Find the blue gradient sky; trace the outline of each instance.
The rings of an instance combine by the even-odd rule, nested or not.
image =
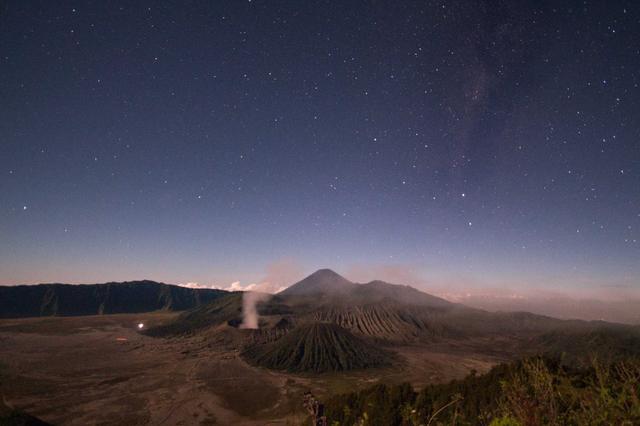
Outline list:
[[[402,265],[431,286],[457,282],[567,288],[614,286],[640,287],[640,57],[637,46],[639,9],[633,1],[586,5],[582,2],[506,2],[489,7],[484,2],[393,2],[364,5],[353,2],[162,2],[69,2],[8,1],[0,18],[0,284],[47,282],[95,282],[148,278],[170,282],[231,283],[260,281],[272,263],[288,258],[305,274],[323,266],[346,272],[358,265]]]

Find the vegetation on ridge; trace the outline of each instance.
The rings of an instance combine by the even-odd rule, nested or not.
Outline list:
[[[358,392],[335,396],[326,401],[325,407],[329,424],[336,426],[345,425],[467,425],[504,426],[569,425],[631,425],[640,424],[640,359],[634,358],[608,363],[593,361],[589,368],[578,368],[567,366],[556,359],[535,357],[512,364],[500,364],[484,375],[478,376],[473,372],[464,379],[444,384],[428,386],[417,392],[408,384],[389,386],[380,384]]]

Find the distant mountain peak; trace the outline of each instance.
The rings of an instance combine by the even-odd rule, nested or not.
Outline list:
[[[282,295],[301,295],[324,294],[330,294],[343,293],[349,291],[356,285],[331,269],[325,268],[316,271],[307,277],[281,292]]]
[[[452,303],[409,286],[388,283],[380,280],[374,280],[364,284],[353,283],[332,270],[325,268],[316,271],[307,277],[279,293],[284,296],[323,296],[334,297],[335,301],[349,301],[346,303],[377,303],[385,300],[398,302],[402,304],[449,308],[455,306]]]
[[[331,269],[327,268],[321,268],[314,272],[306,278],[316,277],[329,278],[333,278],[346,280],[346,278],[342,277],[342,276]]]

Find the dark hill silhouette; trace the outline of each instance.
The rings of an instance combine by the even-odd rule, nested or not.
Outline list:
[[[318,373],[334,371],[342,371],[382,366],[390,363],[390,355],[359,337],[355,336],[336,324],[324,323],[314,323],[298,327],[288,334],[272,343],[258,345],[251,347],[243,352],[243,357],[252,363],[268,368],[293,372],[313,372]]]
[[[5,402],[3,396],[0,400],[0,426],[52,426],[51,424],[41,420],[22,411],[8,406]]]
[[[221,290],[207,289],[193,289],[145,280],[117,283],[72,285],[66,284],[44,284],[34,285],[0,286],[0,318],[10,318],[48,316],[69,316],[148,312],[158,310],[170,310],[177,311],[189,309],[208,303],[227,293]]]

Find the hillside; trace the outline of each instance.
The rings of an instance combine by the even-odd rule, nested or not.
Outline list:
[[[161,337],[185,334],[191,334],[205,328],[227,322],[234,325],[240,324],[242,319],[242,293],[227,293],[209,303],[182,313],[173,321],[167,324],[151,328],[145,331],[145,334],[156,337]]]
[[[640,357],[640,327],[627,325],[598,322],[592,322],[589,327],[558,329],[545,333],[535,339],[535,344],[549,354],[561,356],[575,363],[584,363],[584,358],[594,357],[600,359],[615,360],[628,357]]]
[[[275,342],[253,346],[243,352],[243,356],[250,362],[260,366],[278,370],[285,370],[291,372],[309,372],[320,373],[334,371],[342,371],[380,366],[390,364],[390,355],[335,324],[323,323],[314,323],[298,327]]]
[[[311,321],[329,322],[337,324],[354,333],[376,338],[392,342],[408,342],[418,339],[439,336],[452,335],[457,332],[443,320],[437,320],[436,317],[445,315],[446,311],[428,309],[411,305],[407,306],[397,302],[377,302],[379,303],[353,304],[344,304],[322,307],[308,316]]]
[[[442,308],[449,309],[462,305],[457,305],[446,300],[429,294],[406,285],[393,284],[377,280],[354,286],[349,293],[349,298],[351,302],[360,304],[367,303],[377,303],[385,301],[393,301],[402,304],[433,308]]]
[[[117,283],[79,285],[59,284],[50,284],[7,286],[0,286],[0,318],[11,318],[49,316],[69,316],[148,312],[158,310],[172,310],[177,311],[189,309],[205,304],[227,293],[221,290],[205,289],[193,289],[145,280]]]

